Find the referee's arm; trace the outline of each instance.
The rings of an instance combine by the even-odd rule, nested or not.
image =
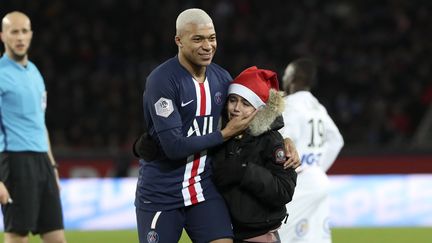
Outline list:
[[[0,181],[0,203],[3,204],[3,205],[11,202],[10,196],[8,191],[6,187],[2,181]]]
[[[57,168],[58,166],[54,158],[51,147],[49,135],[48,130],[46,127],[46,132],[48,147],[48,156],[50,160],[52,166],[55,174],[58,188],[60,189],[60,182],[58,170]]]

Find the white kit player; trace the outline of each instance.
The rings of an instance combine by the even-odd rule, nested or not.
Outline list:
[[[288,217],[287,224],[283,224],[279,231],[281,242],[289,242],[331,243],[331,236],[329,224],[329,182],[326,172],[334,162],[344,143],[343,139],[338,129],[333,121],[329,116],[324,106],[311,94],[310,89],[315,79],[316,73],[316,65],[312,59],[301,58],[292,62],[287,66],[283,78],[283,89],[289,94],[285,98],[286,107],[283,116],[285,125],[280,131],[284,138],[288,137],[292,139],[297,149],[301,159],[301,166],[298,171],[297,184],[292,201],[287,206]]]

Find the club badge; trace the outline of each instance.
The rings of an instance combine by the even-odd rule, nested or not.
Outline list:
[[[148,243],[158,243],[159,241],[159,236],[157,232],[153,230],[151,230],[147,235],[147,239]]]
[[[214,100],[217,105],[221,105],[223,102],[222,97],[222,93],[220,92],[216,92],[215,97],[214,95]]]

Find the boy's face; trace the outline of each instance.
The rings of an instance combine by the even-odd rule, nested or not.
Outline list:
[[[247,100],[240,96],[236,94],[231,94],[228,96],[227,107],[228,115],[228,119],[230,120],[234,117],[238,116],[247,117],[255,111],[255,109]]]

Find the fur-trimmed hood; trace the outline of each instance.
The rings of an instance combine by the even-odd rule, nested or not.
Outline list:
[[[281,116],[285,106],[283,96],[283,92],[277,91],[274,89],[270,89],[269,97],[265,107],[259,110],[254,118],[251,122],[248,131],[252,136],[258,136],[262,134],[267,131],[274,129],[272,125],[277,118]]]

